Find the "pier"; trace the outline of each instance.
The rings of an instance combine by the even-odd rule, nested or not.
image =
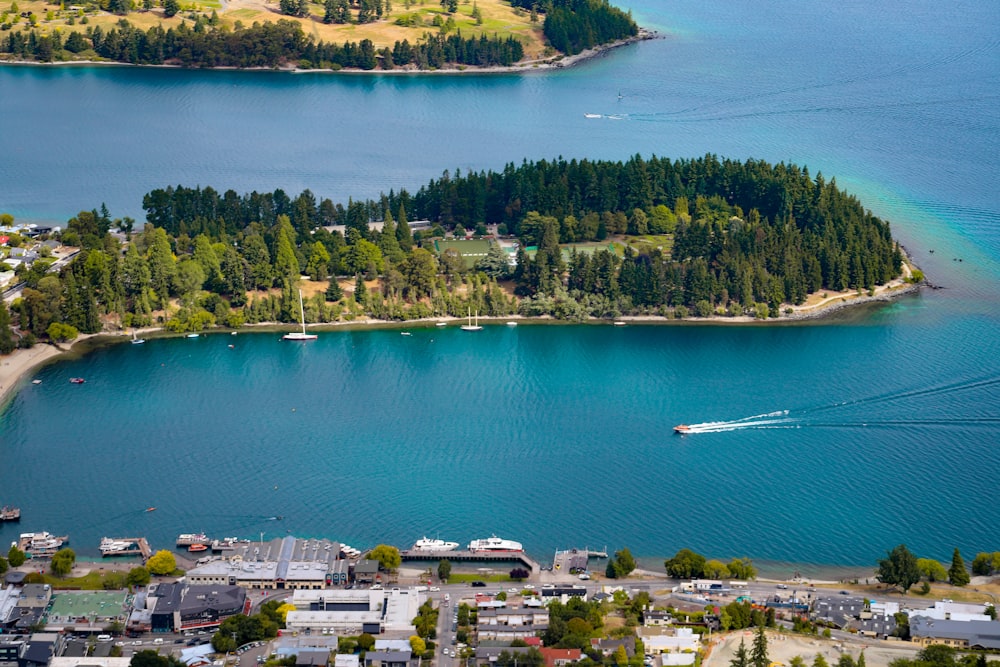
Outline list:
[[[533,575],[537,575],[541,569],[539,563],[531,558],[525,552],[498,551],[490,552],[461,550],[445,551],[401,550],[400,554],[403,561],[434,561],[447,560],[452,563],[461,562],[507,562],[514,561],[519,562],[527,567]]]
[[[588,546],[583,549],[572,549],[555,552],[553,560],[553,568],[555,571],[570,572],[581,572],[589,569],[589,559],[594,558],[607,559],[608,555],[606,546],[602,551],[590,550]]]
[[[151,557],[152,551],[147,539],[144,537],[133,538],[129,537],[123,538],[103,538],[101,546],[101,551],[102,557],[133,556],[140,555],[144,563]],[[127,548],[110,550],[105,548],[105,541],[121,543],[130,543]]]

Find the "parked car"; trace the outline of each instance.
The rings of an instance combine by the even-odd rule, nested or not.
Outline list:
[[[486,587],[486,583],[482,581],[476,580],[471,583],[472,588],[473,587]]]

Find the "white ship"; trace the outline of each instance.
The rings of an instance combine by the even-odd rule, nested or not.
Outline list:
[[[134,541],[104,537],[101,541],[99,548],[102,556],[119,556],[139,554],[140,550]]]
[[[521,543],[512,540],[508,540],[500,538],[493,534],[490,538],[474,540],[468,545],[468,550],[474,552],[522,552],[523,548]]]
[[[24,533],[20,534],[18,542],[14,544],[27,555],[35,557],[44,557],[51,556],[59,550],[63,545],[69,541],[68,536],[55,536],[45,531],[32,533]]]
[[[413,544],[412,551],[449,551],[457,549],[459,545],[457,542],[448,542],[438,539],[431,539],[424,537]]]

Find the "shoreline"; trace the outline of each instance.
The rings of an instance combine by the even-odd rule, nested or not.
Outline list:
[[[854,292],[833,294],[812,305],[791,306],[793,313],[782,312],[780,317],[762,320],[749,316],[730,317],[717,315],[706,317],[669,318],[658,315],[627,315],[613,319],[590,318],[578,321],[556,319],[551,316],[529,317],[520,315],[500,316],[480,316],[478,321],[499,325],[509,322],[532,325],[579,325],[606,326],[618,322],[648,326],[700,326],[751,325],[762,326],[816,323],[841,311],[865,305],[887,303],[899,297],[918,294],[923,284],[906,282],[902,276],[876,289],[873,295]],[[18,349],[0,361],[0,413],[4,410],[35,369],[63,359],[82,356],[97,348],[131,341],[129,332],[108,332],[80,335],[67,350],[48,343],[40,343],[29,349]],[[352,321],[319,323],[306,326],[312,332],[400,329],[430,325],[442,322],[453,324],[466,321],[462,317],[442,316],[409,320],[381,320],[366,318]],[[297,329],[293,323],[268,322],[245,325],[239,329],[220,327],[198,332],[207,335],[231,333],[283,333]],[[148,327],[134,331],[138,335],[151,338],[183,338],[187,333],[175,333],[159,327]],[[910,275],[911,269],[907,259],[903,276]]]
[[[301,69],[293,66],[261,67],[191,67],[173,64],[140,64],[106,60],[79,60],[44,62],[30,60],[0,59],[0,66],[61,67],[119,67],[206,71],[271,72],[289,74],[324,74],[413,76],[432,75],[515,74],[535,72],[546,72],[575,66],[604,55],[617,48],[644,41],[663,38],[658,32],[640,27],[637,35],[598,46],[573,55],[559,54],[546,59],[522,61],[510,66],[492,66],[484,67],[465,65],[450,66],[437,69],[396,68],[389,70],[377,69],[367,70],[354,68],[330,69]]]

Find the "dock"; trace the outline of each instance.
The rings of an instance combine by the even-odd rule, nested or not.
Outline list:
[[[576,548],[555,552],[553,560],[553,569],[556,571],[569,572],[574,573],[587,571],[589,567],[588,563],[591,558],[607,559],[608,555],[606,546],[602,551],[594,550],[590,550],[588,546],[582,549]]]
[[[141,556],[143,562],[147,561],[152,555],[152,550],[146,538],[142,537],[133,538],[129,537],[122,538],[103,538],[100,547],[102,557],[135,556]],[[111,549],[110,545],[115,543],[120,544],[129,544],[123,548],[117,547]]]
[[[537,575],[541,569],[540,564],[523,552],[490,552],[461,550],[443,551],[403,550],[399,552],[403,561],[434,561],[447,560],[452,563],[463,562],[509,562],[514,561],[522,563],[530,570],[532,575]]]

